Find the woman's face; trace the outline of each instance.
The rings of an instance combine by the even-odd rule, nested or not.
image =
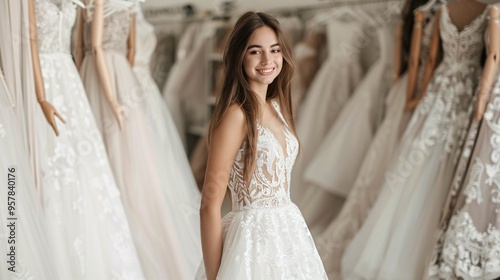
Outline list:
[[[248,79],[250,87],[254,90],[268,86],[277,77],[281,70],[283,62],[283,58],[276,34],[270,27],[264,26],[255,31],[250,39],[249,46],[246,51],[243,62],[243,67]]]

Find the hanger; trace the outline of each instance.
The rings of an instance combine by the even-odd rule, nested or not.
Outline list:
[[[447,4],[445,3],[448,1],[444,0],[430,0],[430,1],[420,7],[419,6],[416,10],[415,8],[414,14],[421,11],[425,13],[432,11],[437,5]]]
[[[366,12],[362,9],[359,9],[355,7],[349,6],[341,6],[343,7],[332,8],[330,11],[316,15],[313,19],[314,24],[322,24],[327,22],[331,20],[353,20],[351,19],[358,20],[365,20],[370,22],[373,21],[373,17]]]

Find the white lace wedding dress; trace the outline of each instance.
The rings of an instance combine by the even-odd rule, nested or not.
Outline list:
[[[450,204],[444,207],[449,207],[451,219],[445,216],[446,222],[438,240],[428,273],[428,279],[464,279],[469,280],[496,279],[500,278],[500,159],[500,76],[498,76],[490,94],[490,98],[480,124],[475,119],[469,133],[467,147],[464,151],[461,160],[470,162],[465,169],[459,168],[455,180],[461,186],[452,185]]]
[[[76,18],[76,7],[71,0],[62,0],[59,5],[50,0],[36,0],[35,5],[39,52],[46,98],[66,120],[66,124],[56,121],[61,135],[57,136],[47,122],[40,107],[37,108],[38,122],[35,126],[40,156],[39,161],[42,177],[42,188],[44,211],[52,254],[49,259],[57,265],[58,279],[144,279],[118,190],[107,158],[102,139],[87,100],[83,86],[70,54],[71,30]]]
[[[463,30],[459,32],[451,21],[447,6],[443,6],[440,20],[440,32],[444,54],[443,60],[435,71],[434,76],[427,88],[426,95],[416,109],[401,141],[400,151],[394,159],[386,175],[382,190],[373,208],[361,229],[347,248],[342,260],[342,272],[344,279],[421,279],[432,251],[433,237],[439,223],[439,214],[443,207],[457,164],[469,126],[473,109],[473,98],[481,72],[480,59],[484,45],[483,38],[485,27],[485,11]]]
[[[231,192],[232,202],[232,211],[222,219],[223,236],[223,252],[217,280],[250,280],[263,279],[267,280],[290,279],[312,280],[327,279],[326,274],[312,238],[299,209],[291,202],[289,188],[291,170],[298,152],[298,142],[288,127],[277,102],[272,101],[273,107],[277,112],[284,125],[283,134],[277,135],[272,133],[270,129],[258,124],[257,155],[255,171],[248,186],[242,179],[242,174],[244,167],[244,143],[239,150],[232,168],[228,185]],[[198,271],[196,279],[206,279],[203,262]],[[286,143],[284,148],[280,143]]]

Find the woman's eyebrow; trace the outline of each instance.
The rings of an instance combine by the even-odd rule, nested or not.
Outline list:
[[[246,49],[257,48],[264,48],[260,45],[251,45]],[[271,48],[277,46],[279,46],[279,43],[275,43],[270,46]]]

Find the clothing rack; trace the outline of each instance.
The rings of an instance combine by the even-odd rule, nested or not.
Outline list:
[[[342,1],[332,0],[318,0],[324,3],[322,3],[306,7],[282,8],[271,9],[267,11],[275,15],[287,16],[291,16],[296,15],[301,16],[314,13],[326,9],[340,7],[346,7],[378,5],[387,4],[387,6],[392,5],[396,5],[400,4],[402,8],[404,4],[404,0],[346,0]]]

